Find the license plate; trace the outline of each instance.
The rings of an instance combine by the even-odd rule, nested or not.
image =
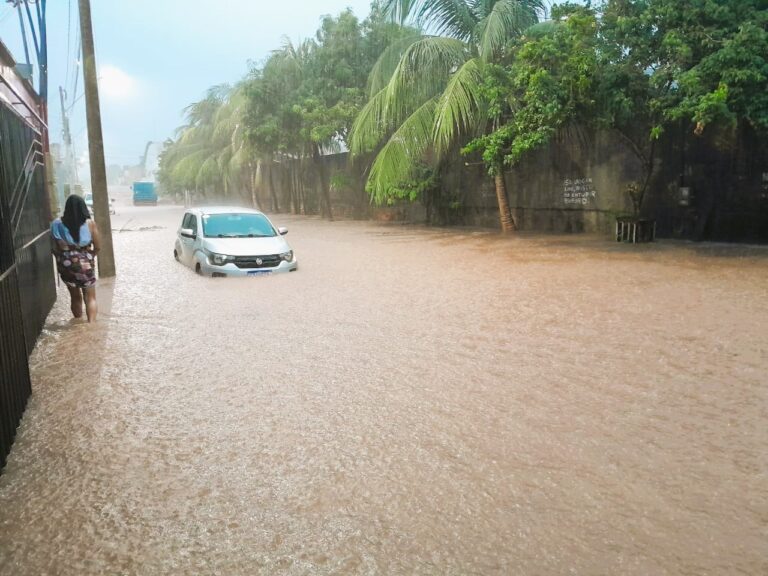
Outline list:
[[[248,271],[247,274],[249,276],[268,275],[271,274],[271,271],[267,270],[256,270],[252,271]]]

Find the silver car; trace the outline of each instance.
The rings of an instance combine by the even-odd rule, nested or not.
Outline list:
[[[282,272],[297,271],[298,263],[294,253],[283,236],[289,231],[285,228],[275,228],[267,216],[256,210],[245,208],[220,207],[190,208],[185,213],[175,241],[174,258],[195,270],[198,274],[216,277],[265,275]]]

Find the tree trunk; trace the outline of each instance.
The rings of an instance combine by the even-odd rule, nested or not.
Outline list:
[[[268,180],[272,205],[272,209],[274,213],[279,213],[279,203],[277,195],[275,190],[273,178],[273,164],[274,163],[270,162],[268,170]]]
[[[297,198],[299,205],[299,214],[306,214],[305,209],[303,195],[300,181],[298,175],[298,158],[297,160],[292,161],[291,168],[291,177],[293,181],[294,186],[296,190]]]
[[[511,233],[517,229],[511,213],[507,196],[506,184],[504,179],[503,168],[498,168],[494,176],[495,186],[500,216],[501,229],[502,233]]]
[[[323,203],[325,204],[324,216],[326,216],[329,220],[333,221],[333,217],[331,205],[329,186],[326,175],[325,166],[318,146],[315,146],[314,154],[314,158],[317,165]]]
[[[300,204],[299,191],[295,180],[293,167],[289,164],[287,164],[284,176],[291,191],[292,205],[292,213],[296,215],[300,214]]]
[[[304,215],[308,215],[311,214],[313,209],[312,204],[311,188],[308,188],[307,176],[305,162],[302,158],[299,164],[298,170],[299,168],[298,176],[300,184],[300,188],[302,197],[302,201],[304,208]]]
[[[357,187],[360,192],[358,196],[357,207],[357,218],[362,219],[366,218],[366,213],[370,204],[370,198],[366,189],[367,178],[368,176],[367,171],[363,168],[357,168],[356,173]]]
[[[248,183],[248,189],[250,193],[251,201],[252,208],[261,210],[260,209],[256,193],[256,175],[254,170],[252,164],[249,164],[248,169],[247,175]]]
[[[434,190],[430,187],[424,191],[424,196],[423,201],[425,209],[425,225],[429,226],[429,225],[433,224],[432,219],[433,210],[434,202]]]

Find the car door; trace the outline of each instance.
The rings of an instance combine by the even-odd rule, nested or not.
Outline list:
[[[194,237],[191,239],[190,252],[190,259],[189,261],[191,266],[194,267],[195,263],[195,255],[201,244],[200,233],[198,223],[198,218],[196,214],[192,213],[190,216],[189,227],[192,231]]]
[[[179,231],[179,241],[181,248],[181,253],[180,257],[181,261],[187,265],[192,265],[192,259],[194,252],[194,247],[196,231],[196,218],[194,214],[190,213],[186,213],[183,218],[181,227]],[[183,230],[191,230],[193,233],[191,237],[182,233]]]

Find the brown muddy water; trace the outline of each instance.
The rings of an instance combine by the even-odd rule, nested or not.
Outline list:
[[[123,208],[114,221],[119,278],[99,285],[101,320],[95,327],[69,321],[64,289],[32,358],[33,394],[0,486],[0,573],[4,575],[169,574],[768,574],[768,249],[663,243],[631,248],[585,237],[502,237],[482,232],[433,230],[277,216],[301,261],[298,273],[268,278],[214,280],[202,278],[173,261],[171,254],[180,208]]]

